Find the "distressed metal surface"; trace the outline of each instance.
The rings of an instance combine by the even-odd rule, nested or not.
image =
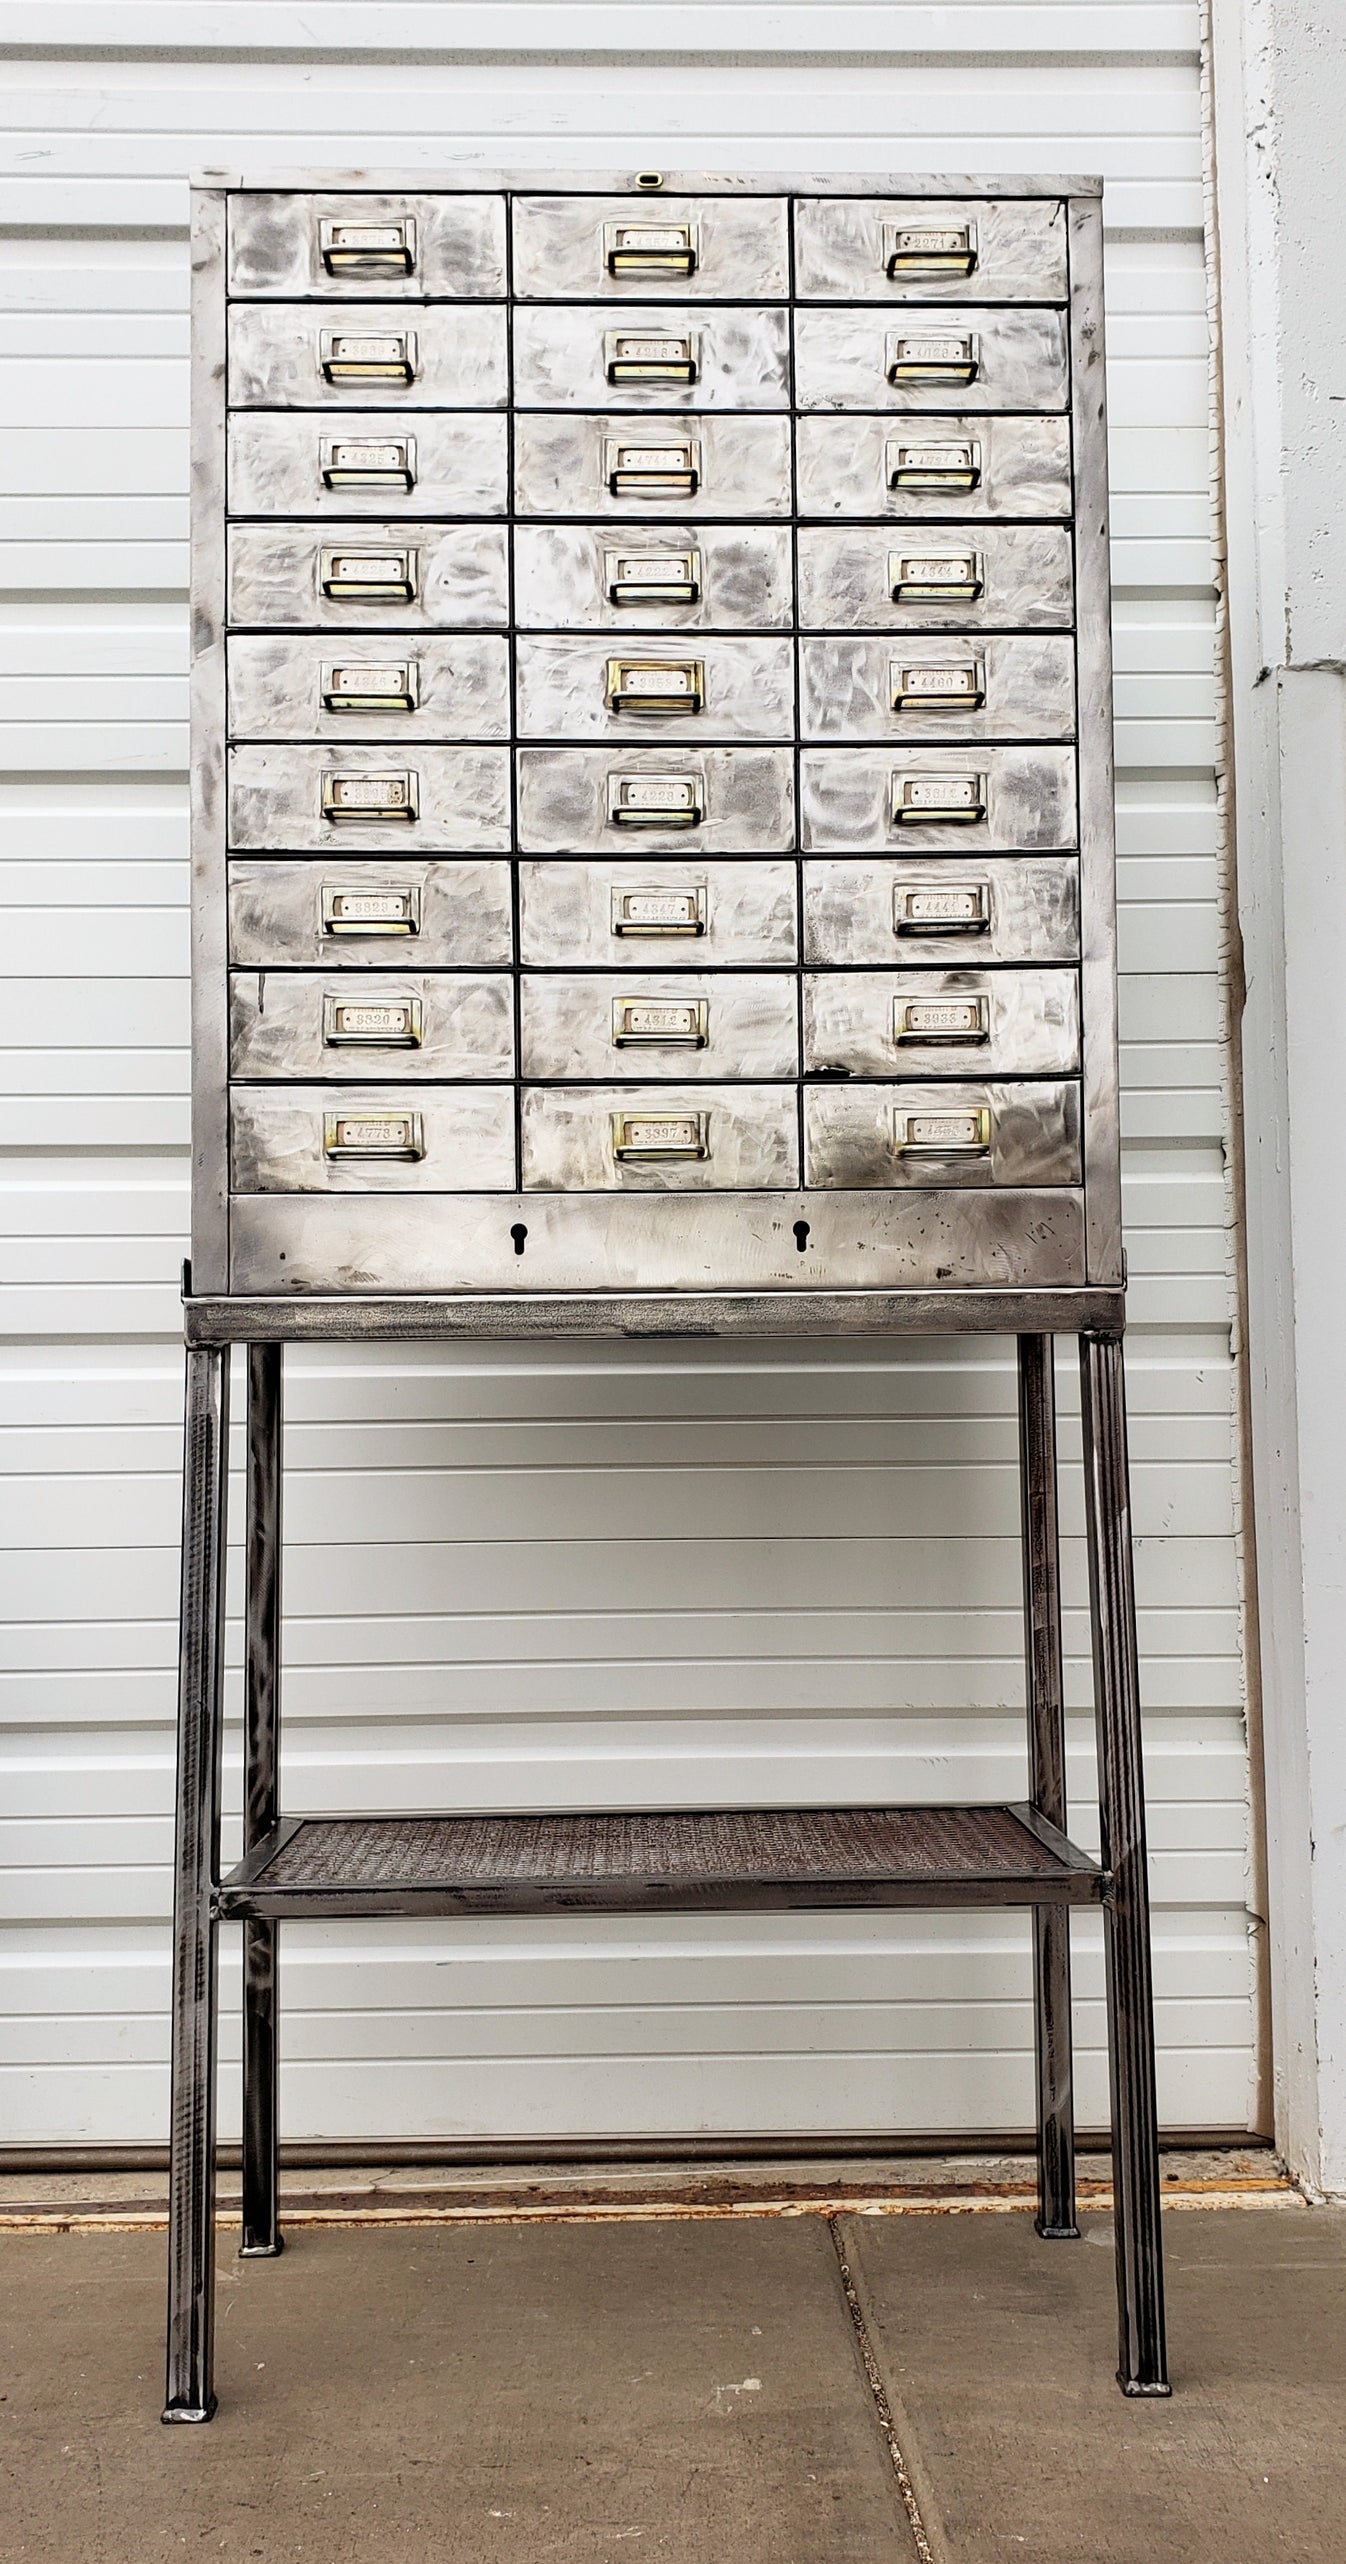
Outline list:
[[[789,740],[795,735],[794,650],[789,639],[706,636],[693,646],[677,635],[664,633],[621,647],[608,638],[520,636],[516,646],[516,726],[521,739],[550,738],[569,741],[598,737],[619,746],[627,740]],[[682,714],[609,707],[606,697],[609,661],[624,656],[675,669],[693,658],[704,673],[703,708]]]
[[[799,621],[804,630],[836,631],[857,628],[917,631],[1069,629],[1073,621],[1072,543],[1067,528],[959,524],[954,521],[911,540],[894,534],[890,526],[802,527],[798,539]],[[895,600],[893,590],[903,562],[939,561],[973,553],[982,591],[973,598],[933,595]]]
[[[374,405],[394,411],[499,409],[505,405],[508,385],[507,319],[503,306],[480,304],[387,307],[381,312],[377,303],[348,301],[331,304],[231,304],[228,323],[228,399],[233,408],[278,407],[349,411]],[[320,360],[320,338],[328,331],[360,336],[411,333],[415,340],[414,376],[407,382],[326,379]]]
[[[1081,1182],[1079,1085],[1073,1082],[1005,1083],[967,1079],[945,1084],[827,1084],[807,1087],[804,1094],[806,1183],[813,1185],[943,1188],[953,1182],[970,1188],[1076,1186]],[[895,1114],[949,1117],[963,1110],[990,1112],[990,1144],[984,1155],[903,1154],[895,1144]],[[987,1279],[1013,1280],[1009,1271]]]
[[[789,313],[781,307],[703,309],[666,304],[622,311],[621,336],[664,341],[674,335],[689,339],[696,369],[695,381],[610,382],[607,343],[614,326],[610,306],[539,306],[517,310],[512,325],[514,400],[519,407],[674,412],[705,409],[782,410],[789,408]]]
[[[509,1086],[418,1087],[402,1085],[235,1086],[231,1088],[232,1178],[237,1193],[434,1193],[511,1190],[516,1182],[513,1091]],[[337,1161],[324,1155],[324,1124],[330,1115],[388,1115],[418,1115],[426,1153],[417,1161],[370,1158]],[[375,1249],[363,1287],[386,1287],[385,1270],[395,1259],[395,1242],[384,1216],[384,1247]]]
[[[520,984],[520,1074],[528,1079],[770,1079],[795,1077],[799,1066],[798,1005],[794,973],[773,976],[689,970],[679,975],[639,967],[639,955],[616,974],[524,973]],[[704,1003],[704,1046],[693,1050],[675,1037],[621,1045],[615,1036],[614,1013],[629,999],[657,1012],[661,999],[679,1024],[686,1009]]]
[[[696,971],[709,965],[794,964],[798,953],[795,865],[777,861],[705,861],[698,853],[681,859],[523,862],[519,865],[519,935],[521,963],[556,968],[600,965],[612,971],[643,965]],[[614,923],[614,902],[641,901],[649,932],[620,931]],[[701,932],[679,932],[679,906],[691,897],[699,903]],[[660,913],[674,922],[660,931]]]
[[[1068,401],[1068,363],[1064,316],[1054,311],[968,305],[924,308],[910,323],[870,308],[798,310],[795,320],[795,396],[800,409],[849,409],[903,413],[941,412],[955,405],[962,415],[1063,410]],[[946,381],[890,381],[888,369],[893,338],[961,340],[974,331],[980,347],[977,378],[955,389]]]
[[[799,1179],[796,1095],[793,1085],[702,1085],[685,1083],[612,1085],[605,1087],[525,1087],[521,1099],[521,1173],[523,1190],[672,1192],[771,1189],[794,1186]],[[688,1117],[706,1116],[707,1154],[699,1160],[621,1161],[613,1153],[613,1127],[615,1115],[645,1116],[662,1123],[684,1111]]]
[[[229,204],[227,282],[230,293],[244,297],[316,296],[336,301],[359,289],[350,277],[330,274],[320,252],[320,227],[324,220],[345,220],[367,225],[410,217],[415,226],[415,267],[405,278],[384,271],[368,279],[364,288],[379,300],[502,297],[506,289],[506,222],[503,196],[436,193],[336,193],[320,190],[299,196],[273,191],[236,195]]]
[[[554,630],[601,629],[619,634],[665,628],[671,631],[791,627],[793,584],[790,531],[787,527],[695,525],[685,521],[615,529],[611,526],[518,525],[513,533],[516,621],[521,629]],[[701,594],[691,603],[613,603],[609,563],[664,560],[695,552]]]
[[[362,629],[336,642],[314,636],[232,635],[227,644],[229,729],[231,737],[245,739],[356,739],[456,741],[508,739],[510,732],[509,659],[505,637],[481,634],[409,636]],[[415,700],[411,708],[330,709],[324,699],[336,671],[405,670]]]
[[[509,750],[497,747],[410,746],[404,750],[353,744],[349,747],[242,745],[228,751],[228,824],[231,849],[320,852],[337,861],[347,852],[507,852],[509,848]],[[335,824],[324,819],[321,804],[322,782],[327,776],[378,776],[409,771],[417,778],[420,815],[413,821],[373,818]]]
[[[1075,752],[1063,747],[987,747],[974,744],[965,747],[905,746],[879,751],[845,747],[805,749],[800,761],[801,843],[807,852],[939,853],[962,865],[972,853],[1002,851],[1071,851],[1077,842]],[[972,823],[894,824],[891,815],[893,777],[973,774],[984,778],[986,817]]]
[[[516,753],[519,847],[523,853],[629,853],[631,833],[609,817],[609,778],[620,775],[687,776],[694,780],[704,815],[694,830],[658,827],[640,830],[639,853],[687,856],[694,845],[696,853],[777,853],[794,847],[794,753],[787,748],[725,747],[693,750],[673,741],[665,748],[606,745],[600,748],[520,748]]]
[[[514,1068],[513,982],[509,974],[417,973],[393,968],[352,982],[290,969],[233,970],[230,975],[231,1073],[235,1079],[340,1080],[492,1079],[512,1076]],[[398,1043],[328,1044],[324,1036],[324,1000],[336,991],[343,1006],[386,1008],[414,999],[419,1012],[420,1039],[414,1048]]]
[[[202,189],[193,195],[191,246],[191,397],[193,428],[190,464],[190,676],[191,1044],[191,1246],[195,1271],[203,1287],[224,1288],[228,1275],[228,1176],[224,737],[223,709],[225,592],[224,417],[221,392],[224,365],[225,307],[223,273],[226,200],[218,191]]]
[[[228,506],[235,515],[384,519],[402,514],[421,519],[487,517],[505,514],[508,478],[508,426],[500,412],[469,410],[429,413],[410,421],[404,415],[378,408],[350,407],[337,422],[321,415],[285,410],[233,413],[226,429]],[[324,477],[324,448],[334,443],[389,442],[408,445],[412,487],[329,487]]]
[[[851,1075],[907,1078],[1064,1075],[1079,1070],[1079,978],[1073,969],[1004,968],[988,970],[964,969],[842,970],[804,973],[802,991],[804,1063],[807,1072],[839,1069]],[[896,1038],[894,1009],[910,999],[922,1006],[962,1000],[980,1000],[986,1036],[974,1043]]]
[[[1075,203],[1070,210],[1072,327],[1075,350],[1072,427],[1077,463],[1076,575],[1078,620],[1083,638],[1079,661],[1080,837],[1082,864],[1082,980],[1085,1016],[1085,1134],[1090,1276],[1107,1285],[1124,1283],[1119,1141],[1118,985],[1115,910],[1113,696],[1109,637],[1111,555],[1110,551],[1102,226],[1095,209]]]
[[[626,519],[786,517],[792,512],[791,425],[783,416],[721,413],[676,420],[656,435],[652,419],[628,411],[617,414],[520,413],[513,422],[515,505],[518,516]],[[604,468],[608,443],[615,438],[638,447],[674,442],[693,434],[699,447],[699,485],[693,495],[613,494]]]
[[[961,863],[952,852],[945,858],[811,860],[803,865],[803,941],[806,961],[859,966],[902,963],[1073,962],[1079,959],[1079,868],[1074,858],[974,857]],[[957,885],[985,895],[986,923],[973,929],[938,931],[925,921],[918,931],[899,931],[895,918],[909,893],[948,895]]]
[[[512,957],[510,869],[505,861],[427,862],[344,858],[334,848],[331,861],[233,859],[228,866],[229,954],[234,965],[306,967],[327,971],[385,969],[403,964],[430,969],[509,963]],[[368,898],[413,895],[415,930],[408,934],[329,932],[324,927],[324,893],[343,890]]]
[[[800,728],[804,740],[1044,740],[1070,739],[1074,732],[1074,644],[1066,635],[991,635],[971,641],[942,633],[898,640],[823,636],[805,637],[799,644]],[[984,702],[979,708],[951,701],[900,711],[893,710],[894,669],[956,669],[974,665],[984,674]]]
[[[892,304],[999,301],[1062,302],[1067,292],[1065,204],[967,197],[905,199],[896,197],[805,197],[793,205],[796,293],[801,299],[887,302]],[[885,228],[908,223],[924,228],[957,227],[971,220],[976,230],[976,265],[966,278],[886,274]]]
[[[350,632],[378,627],[421,629],[504,628],[508,618],[507,534],[502,524],[441,525],[420,521],[363,523],[346,521],[316,525],[233,525],[228,540],[228,616],[233,627],[317,627]],[[333,550],[343,556],[388,557],[411,551],[417,592],[410,601],[331,597],[323,591],[322,557]]]
[[[939,415],[923,416],[909,438],[894,418],[877,415],[847,417],[801,416],[795,424],[799,512],[802,519],[853,518],[937,521],[994,518],[1068,520],[1071,513],[1070,438],[1067,420],[1059,417],[964,417],[945,408]],[[903,441],[932,445],[971,442],[978,448],[979,478],[974,488],[959,490],[893,488],[889,480],[889,448]]]
[[[784,297],[789,291],[788,207],[784,198],[676,194],[663,189],[655,196],[639,196],[633,189],[621,195],[522,194],[512,203],[513,291],[522,300],[601,298],[612,304],[697,297],[751,300]],[[605,225],[615,222],[669,225],[692,221],[698,229],[698,261],[692,277],[613,276],[606,265]]]

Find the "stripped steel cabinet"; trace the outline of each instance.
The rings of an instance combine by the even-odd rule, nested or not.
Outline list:
[[[1122,2384],[1165,2392],[1143,1812],[1124,1428],[1100,189],[1094,181],[690,177],[651,171],[551,178],[213,180],[196,193],[194,483],[194,1157],[179,1767],[169,2419],[209,2417],[216,1925],[245,1927],[245,2251],[276,2251],[277,1926],[285,1916],[1019,1904],[1034,1910],[1041,2232],[1074,2233],[1067,1908],[1099,1901],[1108,1925]],[[281,1348],[286,1340],[446,1334],[823,1333],[904,1328],[1008,1330],[1019,1336],[1030,1792],[1022,1806],[429,1820],[283,1818],[278,1795]],[[1103,1827],[1100,1864],[1066,1839],[1052,1337],[1080,1338]],[[246,1859],[219,1874],[219,1700],[229,1345],[249,1346]]]

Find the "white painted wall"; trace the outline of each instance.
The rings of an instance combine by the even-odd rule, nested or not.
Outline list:
[[[175,1286],[186,1216],[185,660],[186,172],[203,164],[639,165],[1104,171],[1108,191],[1131,1385],[1155,1887],[1162,2107],[1169,2123],[1246,2129],[1257,2107],[1246,1756],[1238,1615],[1215,812],[1206,328],[1195,10],[1184,0],[952,0],[945,7],[354,5],[45,4],[39,20],[6,6],[0,294],[6,307],[0,518],[4,964],[4,1407],[13,1626],[4,1681],[0,2124],[13,2140],[155,2140],[164,2130],[179,1367]],[[292,1367],[286,1792],[291,1806],[608,1804],[1017,1792],[1024,1786],[1010,1347],[938,1342],[901,1348],[531,1347],[296,1356]],[[1009,1917],[294,1928],[285,1953],[287,2136],[1022,2129],[1032,2110],[1026,1927]],[[1080,1500],[1072,1476],[1065,1510],[1078,1833],[1093,1835]],[[1078,1970],[1081,2117],[1105,2119],[1101,1958],[1084,1925]],[[234,2119],[236,2026],[229,2015],[223,2082]]]

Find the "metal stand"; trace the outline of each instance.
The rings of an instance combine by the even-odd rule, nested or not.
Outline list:
[[[328,1845],[357,1820],[282,1820],[279,1803],[282,1343],[248,1338],[244,1863],[225,1880],[219,1862],[221,1703],[227,1474],[229,1333],[240,1334],[236,1304],[216,1340],[188,1344],[175,1898],[167,2421],[208,2421],[215,2407],[212,2383],[217,1925],[222,1916],[244,1925],[243,2255],[269,2258],[281,2250],[277,2194],[278,1931],[280,1914],[759,1910],[885,1906],[1030,1905],[1033,1915],[1040,2235],[1076,2237],[1068,1907],[1101,1902],[1105,1916],[1121,2386],[1129,2396],[1166,2396],[1159,2178],[1139,1698],[1121,1342],[1116,1332],[1079,1331],[1102,1846],[1100,1867],[1067,1840],[1053,1335],[1020,1333],[1018,1367],[1030,1798],[1024,1807],[864,1811],[848,1817],[774,1811],[769,1824],[739,1811],[691,1820],[714,1839],[706,1875],[696,1874],[686,1818],[677,1819],[682,1863],[660,1871],[659,1818],[603,1820],[631,1840],[627,1867],[557,1879],[556,1848],[570,1819],[491,1821],[507,1866],[475,1889],[440,1840],[474,1820],[360,1820],[386,1847],[386,1868],[344,1881],[329,1857],[306,1869],[303,1842],[326,1831]],[[429,1332],[379,1308],[368,1331]],[[529,1852],[538,1829],[557,1828],[547,1860]],[[738,1872],[725,1869],[725,1841],[737,1845]]]

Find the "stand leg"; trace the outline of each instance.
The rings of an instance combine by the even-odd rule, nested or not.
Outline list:
[[[1031,1802],[1063,1832],[1067,1816],[1058,1529],[1054,1345],[1050,1336],[1028,1335],[1018,1338],[1019,1420],[1025,1632]],[[1077,2239],[1072,2060],[1071,1969],[1068,1909],[1046,1904],[1033,1909],[1038,2169],[1037,2233],[1049,2239]]]
[[[1112,1880],[1105,1916],[1120,2351],[1118,2377],[1125,2394],[1167,2395],[1151,1966],[1139,1694],[1122,1348],[1115,1338],[1084,1334],[1080,1341],[1088,1541],[1100,1790],[1102,1860]]]
[[[282,1507],[282,1345],[254,1344],[248,1347],[244,1826],[245,1851],[251,1850],[278,1820]],[[243,2113],[241,2258],[275,2257],[283,2248],[278,2219],[278,1928],[272,1920],[251,1921],[243,1926]]]
[[[212,1347],[187,1351],[175,1862],[167,2387],[164,2421],[205,2423],[214,2412],[213,2371],[216,2019],[216,1926],[210,1906],[218,1873],[229,1401],[229,1351]]]

